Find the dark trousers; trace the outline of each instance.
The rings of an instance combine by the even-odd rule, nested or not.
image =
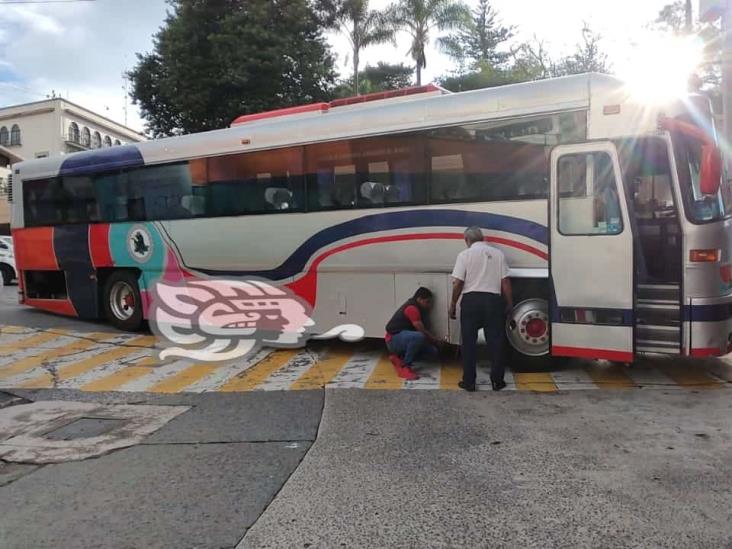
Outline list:
[[[460,320],[461,325],[463,371],[463,381],[468,384],[474,384],[476,379],[476,359],[478,330],[483,329],[491,363],[491,381],[503,381],[505,369],[504,364],[504,302],[501,295],[489,293],[472,292],[463,295],[461,302]]]

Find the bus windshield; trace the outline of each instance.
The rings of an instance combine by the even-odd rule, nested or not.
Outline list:
[[[687,218],[694,223],[706,223],[720,220],[732,213],[732,189],[725,177],[717,193],[713,195],[702,194],[700,184],[701,153],[703,143],[699,138],[679,131],[673,131],[672,136],[680,186]]]

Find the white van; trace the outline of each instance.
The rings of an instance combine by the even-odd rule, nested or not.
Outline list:
[[[17,279],[17,271],[14,256],[14,248],[12,238],[8,236],[0,236],[0,272],[2,275],[2,282],[6,285]]]

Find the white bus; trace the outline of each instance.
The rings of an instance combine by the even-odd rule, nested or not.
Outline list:
[[[631,362],[638,353],[721,355],[728,351],[732,329],[732,274],[730,264],[731,187],[722,181],[720,159],[709,103],[695,95],[662,105],[637,100],[622,81],[605,75],[589,74],[452,94],[433,86],[241,117],[226,129],[19,163],[13,167],[12,224],[22,303],[51,311],[88,318],[104,316],[121,329],[137,329],[148,312],[150,287],[168,271],[178,269],[186,276],[261,277],[290,288],[313,305],[315,322],[323,329],[342,323],[359,323],[370,337],[383,337],[385,321],[418,286],[428,286],[436,296],[432,321],[435,333],[458,342],[459,326],[447,317],[451,270],[466,226],[482,226],[488,240],[506,252],[517,303],[507,323],[508,342],[519,357],[574,356]]]

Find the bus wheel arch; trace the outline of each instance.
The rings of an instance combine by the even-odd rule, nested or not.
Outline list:
[[[143,305],[138,280],[141,273],[136,269],[106,269],[97,274],[100,289],[101,307],[103,315],[112,325],[121,330],[128,331],[139,331],[143,325]]]

